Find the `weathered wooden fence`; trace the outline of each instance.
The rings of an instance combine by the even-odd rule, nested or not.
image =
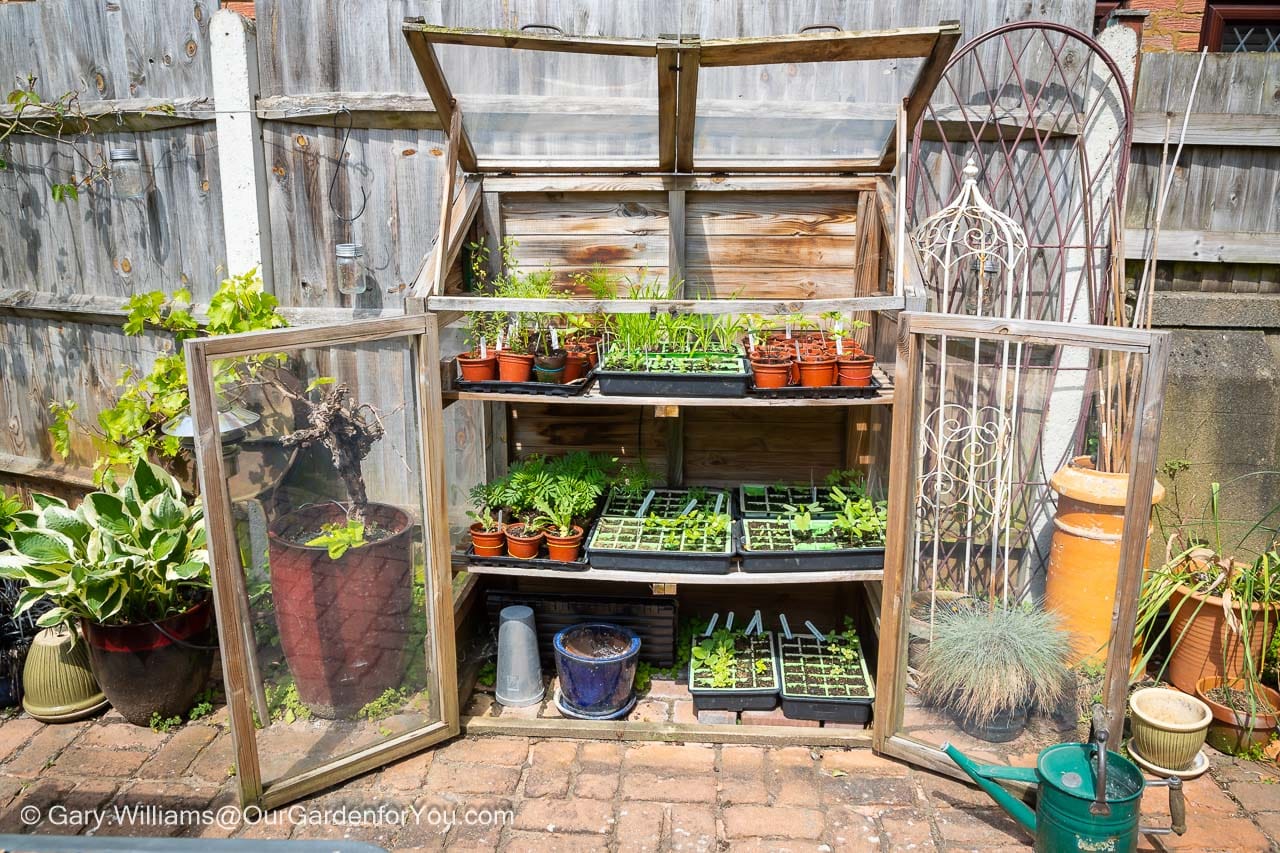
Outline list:
[[[234,207],[221,194],[222,170],[253,168],[239,155],[222,162],[213,70],[226,60],[212,58],[214,0],[68,0],[60,3],[0,3],[0,79],[7,82],[33,74],[46,97],[77,89],[85,112],[97,117],[90,147],[99,154],[114,144],[136,144],[149,185],[143,199],[114,199],[107,187],[95,187],[76,202],[52,203],[49,188],[78,167],[64,147],[34,137],[12,137],[3,155],[14,167],[0,175],[0,481],[84,486],[94,448],[80,439],[69,461],[56,458],[47,435],[49,401],[73,400],[88,421],[113,400],[116,383],[125,366],[144,366],[167,342],[158,336],[124,337],[119,307],[131,293],[188,287],[199,301],[213,292],[246,241],[261,240],[270,256],[269,286],[297,323],[336,319],[379,312],[398,312],[437,231],[444,138],[399,29],[407,15],[451,26],[515,29],[528,24],[550,25],[574,34],[646,37],[683,33],[707,38],[792,33],[813,25],[872,30],[960,19],[966,38],[1010,20],[1049,19],[1087,30],[1094,10],[1090,0],[882,3],[865,0],[703,0],[612,2],[536,0],[258,0],[254,110],[261,123],[262,173],[253,176],[267,188],[261,203]],[[448,410],[455,484],[479,464],[480,406],[459,403]],[[335,243],[363,243],[370,287],[357,297],[337,291]]]

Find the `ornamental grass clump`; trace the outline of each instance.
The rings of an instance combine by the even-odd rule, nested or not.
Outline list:
[[[1036,702],[1045,707],[1055,707],[1064,697],[1070,641],[1055,614],[1028,607],[996,607],[974,606],[940,616],[933,629],[933,637],[923,660],[920,690],[927,702],[947,708],[958,718],[980,726],[1006,715],[1023,713]]]

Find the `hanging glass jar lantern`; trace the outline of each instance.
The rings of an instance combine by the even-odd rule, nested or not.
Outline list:
[[[143,197],[145,188],[141,163],[136,145],[110,147],[109,154],[112,187],[116,197],[123,199],[137,199]]]
[[[336,245],[336,256],[338,277],[337,282],[338,289],[341,293],[351,295],[362,293],[367,289],[365,281],[363,258],[364,253],[363,246],[358,243],[342,243]]]

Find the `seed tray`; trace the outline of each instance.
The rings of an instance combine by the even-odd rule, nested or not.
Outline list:
[[[749,391],[750,396],[766,398],[797,399],[842,399],[873,398],[879,395],[882,385],[873,375],[868,386],[830,386],[808,387],[797,385],[792,385],[776,388],[759,388],[752,385]]]
[[[797,506],[818,501],[825,508],[831,506],[830,488],[824,486],[743,484],[737,487],[738,511],[741,518],[771,518],[786,512],[785,505]],[[834,508],[813,514],[815,518],[829,517],[835,514]]]
[[[797,541],[796,534],[788,522],[765,519],[744,519],[741,523],[738,552],[744,571],[756,572],[814,571],[883,568],[885,549],[883,545],[861,548],[842,546],[823,549],[818,546],[831,541],[831,522],[817,520],[813,522],[814,533],[812,542]]]
[[[466,553],[468,563],[475,564],[518,567],[525,568],[547,569],[568,572],[589,570],[590,565],[585,559],[571,562],[552,560],[544,557],[530,558],[518,558],[507,556],[476,556],[473,546],[469,546]],[[545,552],[546,548],[544,544],[540,552]]]
[[[724,359],[726,363],[732,363],[733,369],[728,371],[682,372],[651,370],[640,371],[597,368],[595,374],[598,378],[601,394],[620,396],[655,396],[740,398],[746,395],[750,374],[744,358],[737,356]],[[646,360],[647,364],[659,359],[699,358],[698,354],[663,354]]]
[[[518,382],[497,380],[481,381],[467,381],[455,379],[454,390],[490,393],[502,393],[570,397],[578,396],[584,393],[595,379],[595,374],[593,370],[585,376],[572,382],[562,384],[531,381],[527,382]]]
[[[777,643],[781,672],[781,690],[783,715],[791,719],[818,720],[852,723],[867,723],[871,718],[875,694],[874,685],[867,664],[864,646],[854,671],[835,676],[828,671],[833,664],[844,665],[843,661],[829,651],[830,641],[822,641],[805,633],[788,639],[779,635]],[[811,677],[820,681],[816,688],[810,683],[806,688],[806,682]]]
[[[716,688],[708,685],[698,686],[699,673],[695,671],[692,656],[689,667],[689,684],[695,711],[712,710],[738,711],[751,710],[771,710],[777,705],[779,686],[778,666],[774,650],[772,631],[747,637],[739,635],[735,642],[735,659],[745,653],[745,660],[740,663],[738,676],[748,676],[747,686],[737,686],[726,688]],[[756,659],[767,658],[769,665],[765,673],[757,673],[755,666]],[[696,644],[703,638],[694,636],[692,643]]]
[[[698,505],[716,511],[719,500],[719,511],[728,511],[730,501],[727,491],[719,489],[699,489],[695,487],[690,489],[655,489],[643,494],[633,495],[615,491],[610,491],[601,514],[611,516],[643,517],[652,514],[667,518],[675,517],[683,513],[691,500],[701,491],[706,496]]]
[[[695,574],[725,574],[730,571],[734,557],[734,538],[731,524],[723,533],[723,542],[689,543],[681,539],[671,543],[676,547],[662,548],[662,538],[674,532],[645,526],[646,519],[630,517],[601,516],[589,538],[587,548],[588,560],[592,567],[602,569],[679,572]],[[656,547],[648,548],[639,547],[646,541]],[[692,549],[701,544],[701,550]]]

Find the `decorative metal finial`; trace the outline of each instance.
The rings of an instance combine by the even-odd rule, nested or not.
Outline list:
[[[975,183],[980,171],[972,155],[967,160],[965,167],[963,169],[964,178],[967,183]]]

